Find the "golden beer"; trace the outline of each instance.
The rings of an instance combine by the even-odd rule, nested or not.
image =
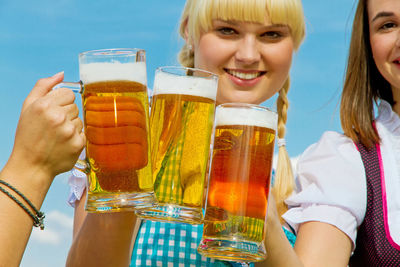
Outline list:
[[[83,103],[85,126],[85,132],[87,139],[87,158],[91,167],[89,175],[90,184],[89,195],[100,193],[105,194],[119,192],[145,192],[152,191],[151,166],[148,162],[149,156],[147,129],[147,116],[148,105],[146,87],[139,83],[131,81],[105,81],[86,84],[83,96]]]
[[[264,109],[255,109],[255,105],[245,105],[244,109],[237,108],[242,104],[226,104],[218,108],[214,133],[213,150],[212,154],[206,211],[204,222],[203,238],[198,251],[205,256],[234,261],[259,261],[265,258],[263,251],[259,251],[265,234],[264,230],[270,185],[272,162],[275,140],[276,114],[271,112],[273,119],[265,118]]]
[[[138,215],[153,220],[174,221],[200,224],[203,216],[204,186],[214,117],[216,88],[217,84],[216,79],[202,81],[206,78],[186,76],[175,78],[169,74],[157,73],[154,88],[155,94],[152,99],[150,122],[151,157],[152,161],[154,190],[160,207],[149,210],[144,210],[137,212]]]
[[[102,212],[131,211],[156,205],[156,201],[153,190],[153,186],[150,153],[148,99],[146,83],[146,69],[144,51],[135,49],[110,49],[104,50],[91,51],[80,54],[80,75],[83,86],[82,100],[84,121],[84,128],[87,139],[86,148],[86,155],[88,182],[88,192],[86,206],[86,210],[90,212]]]

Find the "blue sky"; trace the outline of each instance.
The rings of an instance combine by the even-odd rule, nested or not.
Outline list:
[[[12,1],[0,0],[0,79],[1,83],[0,96],[4,101],[0,108],[1,119],[0,144],[0,168],[4,165],[12,149],[14,134],[23,100],[39,78],[50,76],[64,69],[66,81],[75,81],[79,78],[77,54],[84,51],[104,48],[133,47],[144,48],[147,52],[147,63],[148,83],[151,88],[156,67],[166,65],[177,65],[176,55],[182,43],[177,33],[178,22],[185,0],[148,0],[144,1],[126,0],[111,1],[107,0],[90,1],[86,0],[39,0],[35,1],[19,0]],[[351,28],[354,0],[319,1],[315,0],[304,0],[303,4],[307,23],[307,38],[294,58],[291,74],[292,84],[289,96],[291,103],[288,116],[287,133],[287,145],[290,156],[295,158],[310,144],[317,141],[323,132],[327,130],[341,131],[338,111],[341,86],[343,79]],[[42,232],[34,230],[21,266],[63,266],[71,241],[72,232],[73,210],[67,206],[66,201],[69,190],[67,183],[67,173],[56,178],[42,208],[46,215],[46,230]]]

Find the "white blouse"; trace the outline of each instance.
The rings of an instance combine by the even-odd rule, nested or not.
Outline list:
[[[352,140],[342,134],[334,132],[325,132],[319,142],[310,146],[300,157],[297,166],[298,189],[296,193],[289,197],[286,201],[290,208],[282,217],[297,231],[301,223],[311,221],[319,221],[334,225],[350,237],[354,246],[358,227],[363,221],[366,212],[367,198],[366,178],[365,171],[361,156]],[[382,100],[378,109],[378,116],[376,120],[376,125],[381,141],[381,153],[383,164],[385,183],[389,233],[395,243],[400,245],[400,117],[392,111],[390,104]]]
[[[70,206],[75,207],[75,201],[80,200],[87,185],[87,177],[85,173],[81,171],[74,168],[74,169],[71,170],[71,175],[69,178],[68,183],[70,187],[70,191],[67,202]],[[85,160],[86,155],[85,150],[86,149],[84,149],[78,159]]]

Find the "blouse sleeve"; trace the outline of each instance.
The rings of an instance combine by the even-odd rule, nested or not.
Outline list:
[[[76,169],[72,169],[70,172],[71,174],[68,180],[68,184],[70,187],[70,192],[68,198],[68,203],[71,207],[75,207],[75,201],[80,200],[86,187],[87,181],[86,174]],[[84,160],[86,156],[85,154],[85,150],[84,149],[79,157],[79,159]]]
[[[299,224],[310,221],[318,221],[330,224],[335,226],[346,234],[355,243],[357,228],[362,222],[366,211],[366,202],[367,198],[366,181],[365,173],[361,157],[355,145],[352,140],[345,136],[335,132],[326,132],[319,141],[319,142],[310,146],[300,157],[297,166],[297,170],[298,188],[296,193],[289,197],[286,201],[290,209],[282,216],[297,232]]]

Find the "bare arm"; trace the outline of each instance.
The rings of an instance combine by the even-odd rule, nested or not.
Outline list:
[[[299,229],[295,245],[295,251],[305,266],[324,266],[328,267],[341,266],[347,266],[351,255],[352,245],[351,239],[343,232],[334,226],[326,223],[313,221],[302,224]]]
[[[277,266],[278,267],[304,267],[318,267],[322,266],[327,267],[343,267],[347,266],[351,254],[352,242],[349,237],[337,228],[329,224],[320,222],[308,222],[301,225],[299,229],[294,249],[292,248],[283,231],[279,221],[273,199],[269,205],[265,243],[267,254],[267,260],[255,264],[256,267],[266,266],[271,267]]]
[[[52,87],[63,80],[63,73],[52,77],[39,80],[25,101],[22,110],[16,133],[12,154],[0,174],[0,178],[15,187],[31,201],[36,208],[40,209],[46,194],[55,176],[70,169],[75,163],[84,144],[84,136],[82,132],[82,123],[78,117],[78,109],[74,102],[74,94],[66,89],[60,89],[56,91],[51,91]],[[19,266],[21,260],[33,226],[33,220],[27,213],[10,198],[0,191],[0,261],[2,266]],[[22,202],[25,206],[30,207],[19,196],[6,186],[0,185]]]
[[[273,195],[270,195],[269,198],[268,209],[268,213],[266,227],[266,233],[264,243],[266,248],[267,256],[266,260],[262,262],[255,263],[255,267],[261,267],[265,266],[272,267],[303,267],[303,265],[286,237],[281,225],[276,207],[275,201]]]
[[[86,198],[86,194],[84,194],[81,200],[76,203],[74,221],[74,233],[73,242],[68,257],[66,266],[116,266],[129,266],[131,251],[131,243],[137,216],[132,212],[108,213],[102,214],[88,213],[84,211],[84,205]]]

